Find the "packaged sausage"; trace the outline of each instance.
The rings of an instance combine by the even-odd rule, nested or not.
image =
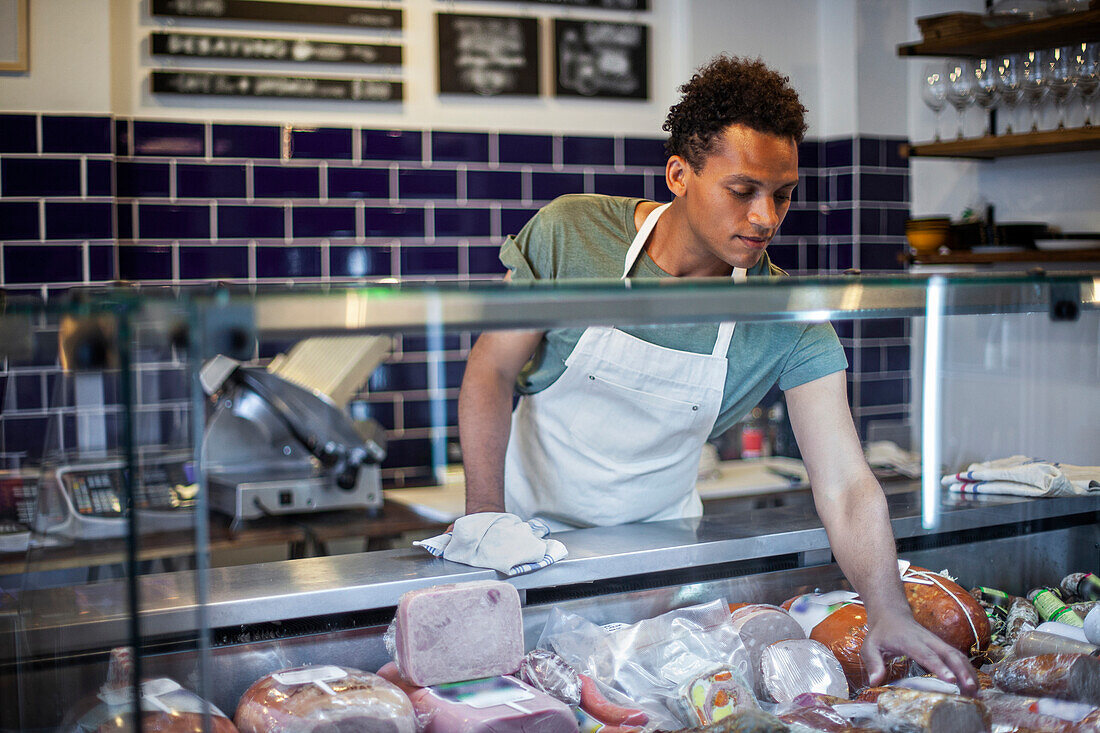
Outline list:
[[[643,711],[634,707],[612,703],[601,691],[593,679],[583,674],[578,674],[581,686],[580,707],[586,712],[607,725],[635,727],[645,725],[649,720],[649,716]]]
[[[1071,573],[1063,578],[1060,584],[1060,588],[1068,599],[1086,601],[1100,601],[1100,578],[1092,573]]]
[[[776,716],[756,708],[746,708],[709,725],[682,730],[678,733],[790,733],[791,729]]]
[[[525,655],[520,663],[517,675],[522,681],[571,707],[577,707],[581,704],[582,686],[580,675],[557,654],[543,649],[535,649]]]
[[[1100,660],[1085,654],[1043,654],[1035,656],[1025,657],[1001,663],[993,673],[993,680],[997,688],[1011,693],[1041,697],[1051,697],[1096,705],[1100,705]]]
[[[757,703],[744,678],[727,666],[721,666],[715,669],[702,673],[682,684],[673,700],[680,718],[692,720],[695,725],[705,726],[722,720],[735,714],[744,709],[757,707]]]
[[[397,686],[377,675],[356,669],[332,665],[311,665],[281,670],[263,677],[248,688],[239,702],[234,719],[241,733],[300,733],[359,729],[377,731],[381,733],[416,733],[416,724],[410,699]]]
[[[989,711],[993,725],[999,730],[1014,731],[1018,730],[1041,731],[1052,733],[1081,733],[1092,728],[1086,719],[1097,710],[1091,706],[1048,698],[1043,699],[1006,693],[996,690],[984,690],[979,693],[979,698]]]
[[[845,673],[849,685],[853,690],[867,686],[869,680],[860,654],[867,631],[866,622],[866,611],[862,605],[848,604],[837,609],[816,626],[809,637],[825,645],[837,659]],[[887,661],[885,681],[899,679],[907,674],[909,666],[908,660],[897,658]]]
[[[918,731],[922,733],[988,733],[991,728],[990,715],[980,701],[962,696],[900,688],[895,688],[878,696],[877,703],[879,713],[890,722],[892,729]]]
[[[476,581],[464,583],[441,585],[407,592],[400,598],[390,634],[393,647],[391,653],[403,677],[419,687],[515,673],[524,652],[521,606],[517,590],[508,583],[497,581]]]
[[[910,566],[902,571],[903,586],[915,620],[948,644],[969,656],[983,652],[991,642],[991,631],[989,619],[982,608],[967,591],[945,576],[914,566]]]
[[[1013,651],[1017,657],[1036,656],[1042,654],[1068,653],[1087,654],[1095,656],[1100,653],[1100,647],[1065,636],[1048,633],[1040,630],[1026,631],[1018,638]]]
[[[761,657],[761,666],[764,683],[769,698],[779,703],[788,702],[804,693],[811,692],[846,698],[849,692],[846,676],[835,656],[821,643],[810,639],[798,639],[777,642],[765,648]]]
[[[1022,632],[1034,629],[1039,625],[1039,616],[1033,605],[1026,598],[1013,597],[1007,616],[1003,633],[1006,645],[1012,646]]]
[[[1027,599],[1033,604],[1041,619],[1048,621],[1054,621],[1083,628],[1083,620],[1067,606],[1051,588],[1038,588],[1028,592]]]
[[[734,629],[738,634],[748,653],[754,694],[761,699],[769,699],[761,668],[761,657],[765,648],[777,642],[793,639],[806,639],[806,634],[801,625],[786,611],[775,606],[756,604],[743,607],[733,612],[731,618]]]

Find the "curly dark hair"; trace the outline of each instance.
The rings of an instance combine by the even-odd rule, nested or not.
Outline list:
[[[800,144],[807,129],[804,117],[806,108],[800,103],[797,92],[789,85],[789,79],[766,66],[762,60],[722,56],[715,58],[698,70],[679,90],[682,95],[680,102],[671,107],[662,129],[671,135],[664,145],[668,156],[679,155],[697,172],[701,170],[708,155],[713,152],[717,135],[731,124],[741,124],[759,132],[790,138]]]

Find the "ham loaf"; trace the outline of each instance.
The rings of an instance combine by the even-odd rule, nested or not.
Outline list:
[[[824,644],[838,660],[847,678],[849,686],[853,689],[867,686],[869,682],[864,664],[860,655],[867,631],[866,624],[866,609],[860,604],[849,604],[839,608],[818,624],[811,632],[810,638]],[[905,660],[895,659],[887,662],[885,683],[904,677],[908,670],[908,664]]]
[[[988,733],[991,729],[990,715],[982,703],[974,699],[950,694],[895,688],[880,695],[877,700],[878,712],[890,721],[892,729],[896,731],[911,731],[923,733]]]
[[[1005,662],[996,668],[993,675],[993,681],[996,687],[1006,692],[1041,697],[1050,697],[1100,705],[1100,660],[1085,654],[1044,654]]]
[[[903,576],[903,586],[915,620],[948,644],[970,657],[987,649],[991,641],[991,630],[988,617],[979,603],[963,588],[946,577],[912,565]]]

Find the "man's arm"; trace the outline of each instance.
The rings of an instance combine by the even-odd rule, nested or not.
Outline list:
[[[504,512],[504,459],[510,432],[513,390],[517,375],[533,354],[543,335],[537,331],[498,331],[483,333],[474,345],[468,358],[459,396],[458,409],[459,434],[463,458],[466,492],[465,513]]]
[[[974,694],[978,688],[973,668],[965,656],[916,623],[913,618],[898,574],[895,547],[885,497],[866,462],[851,417],[847,401],[845,373],[840,371],[786,391],[789,415],[810,479],[817,511],[827,532],[835,559],[866,605],[869,629],[862,654],[872,685],[880,683],[884,675],[883,654],[905,654],[942,679],[957,682],[964,694]]]

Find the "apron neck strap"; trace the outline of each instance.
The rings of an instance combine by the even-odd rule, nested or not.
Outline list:
[[[712,352],[712,356],[719,356],[724,358],[728,352],[735,326],[735,322],[730,321],[720,323],[714,348]],[[738,268],[734,267],[731,277],[735,283],[740,283],[744,282],[747,276],[747,272],[745,268]]]

